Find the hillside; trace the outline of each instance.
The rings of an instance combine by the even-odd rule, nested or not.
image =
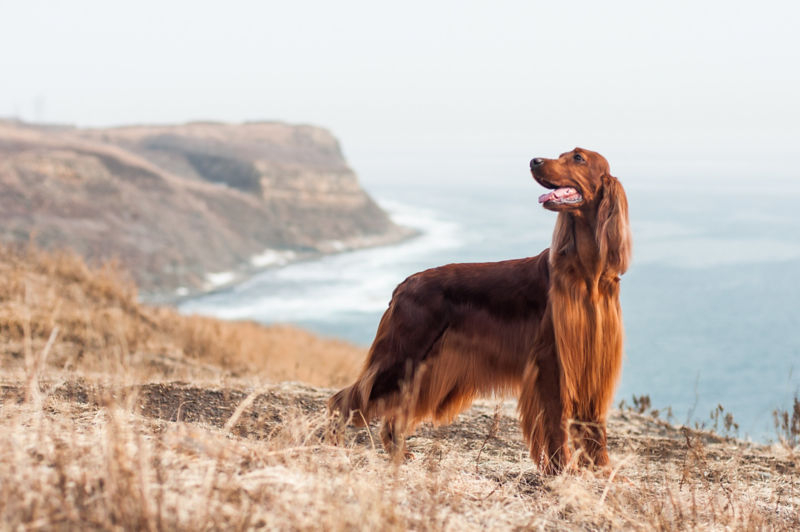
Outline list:
[[[30,368],[35,354],[43,352],[52,333],[55,341],[47,351],[47,366],[81,374],[104,374],[118,370],[123,371],[128,379],[147,379],[151,377],[192,380],[206,378],[255,378],[275,381],[292,378],[318,385],[344,385],[360,364],[365,350],[340,341],[325,340],[289,326],[265,327],[252,322],[229,322],[197,316],[182,316],[172,308],[147,306],[139,303],[135,286],[112,265],[91,269],[73,252],[46,253],[35,249],[0,246],[0,367],[4,375]]]
[[[355,175],[347,165],[336,139],[322,128],[267,122],[239,124],[195,123],[172,126],[141,126],[100,129],[42,126],[0,121],[0,242],[34,242],[46,249],[70,248],[96,263],[115,257],[132,274],[145,295],[173,295],[212,288],[218,283],[231,281],[261,267],[316,254],[391,242],[409,236],[409,232],[394,225],[360,186]]]
[[[340,442],[331,436],[323,404],[334,388],[350,380],[364,356],[363,350],[296,330],[179,316],[172,311],[138,304],[134,286],[121,280],[113,268],[89,269],[75,255],[0,248],[0,460],[0,527],[4,529],[143,529],[156,530],[247,529],[404,530],[635,529],[790,530],[800,528],[800,452],[789,443],[800,434],[790,432],[784,445],[763,446],[671,424],[632,410],[613,411],[609,424],[611,470],[571,472],[553,478],[540,475],[526,454],[512,401],[481,400],[446,427],[423,425],[409,441],[414,460],[395,465],[374,443],[377,428],[348,430]]]

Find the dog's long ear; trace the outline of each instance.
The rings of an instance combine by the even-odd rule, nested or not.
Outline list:
[[[603,175],[602,197],[597,214],[596,237],[601,259],[605,269],[621,275],[628,269],[632,253],[632,238],[629,225],[627,198],[621,184],[615,177],[608,175]]]

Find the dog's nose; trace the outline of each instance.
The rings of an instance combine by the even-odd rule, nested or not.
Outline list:
[[[533,169],[537,167],[542,165],[544,163],[544,159],[540,158],[535,158],[530,161],[530,168]]]

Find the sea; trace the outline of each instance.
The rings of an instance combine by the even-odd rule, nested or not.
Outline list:
[[[729,433],[763,443],[779,439],[772,412],[791,409],[793,400],[800,392],[800,180],[745,179],[737,180],[688,178],[623,181],[628,195],[634,243],[633,264],[620,283],[626,337],[624,367],[614,403],[634,404],[633,397],[649,396],[651,407],[675,423],[722,428],[724,415],[730,413],[737,426]],[[180,311],[233,319],[252,319],[266,324],[289,323],[368,347],[395,286],[412,273],[446,263],[495,261],[536,255],[549,245],[556,215],[536,203],[542,189],[528,178],[515,183],[396,185],[372,185],[368,190],[397,223],[418,229],[419,236],[398,244],[331,255],[267,270],[236,286],[182,302]]]

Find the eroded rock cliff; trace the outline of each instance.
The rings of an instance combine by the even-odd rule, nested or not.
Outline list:
[[[409,234],[395,225],[365,192],[344,159],[337,140],[325,129],[268,122],[238,124],[198,123],[170,126],[139,126],[99,129],[35,126],[12,122],[0,122],[0,238],[8,243],[33,241],[47,249],[70,247],[94,262],[115,258],[132,274],[145,294],[170,294],[207,289],[217,282],[229,281],[269,264],[303,256],[391,242]]]

